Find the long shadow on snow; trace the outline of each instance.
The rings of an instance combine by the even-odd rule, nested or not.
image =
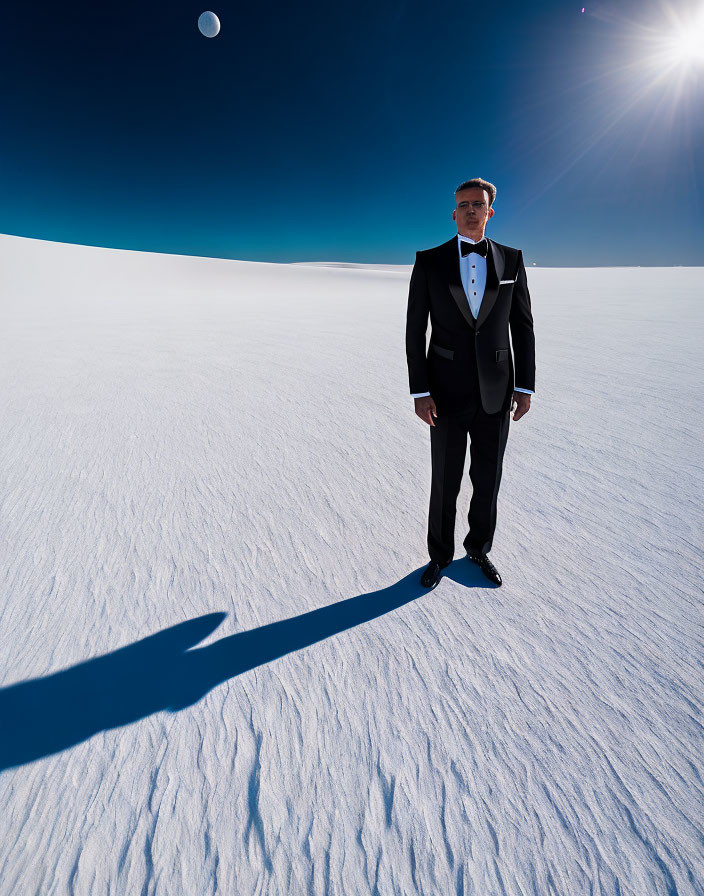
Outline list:
[[[246,671],[381,616],[427,593],[419,584],[419,569],[390,587],[352,598],[288,619],[223,638],[203,648],[189,649],[212,633],[226,617],[226,613],[211,613],[176,625],[127,646],[46,677],[29,680],[0,689],[0,770],[28,763],[78,744],[97,733],[131,723],[165,709],[176,711],[194,704],[220,683]],[[461,572],[457,563],[448,568],[454,580],[466,584],[479,584],[465,565]]]

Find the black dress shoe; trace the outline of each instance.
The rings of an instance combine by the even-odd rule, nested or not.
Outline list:
[[[498,571],[486,554],[477,554],[468,552],[467,557],[470,561],[478,565],[486,577],[497,585],[499,586],[503,583],[501,577]]]
[[[441,570],[450,564],[448,563],[441,564],[435,561],[430,561],[430,562],[423,573],[420,581],[422,586],[426,588],[433,588],[437,585],[441,578]]]

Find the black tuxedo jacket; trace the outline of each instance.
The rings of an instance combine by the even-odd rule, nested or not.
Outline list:
[[[433,248],[417,252],[410,282],[406,328],[406,350],[411,393],[430,392],[439,413],[469,409],[480,401],[487,414],[510,409],[514,385],[535,391],[535,347],[531,306],[522,252],[488,239],[486,287],[477,320],[473,316],[461,280],[457,235],[445,243]],[[426,355],[426,332],[429,315],[431,324],[430,346]],[[515,360],[509,342],[509,327]]]

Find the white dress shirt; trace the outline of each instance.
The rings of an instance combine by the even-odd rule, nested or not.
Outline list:
[[[459,256],[461,280],[469,304],[470,310],[475,320],[478,316],[486,286],[487,270],[487,262],[485,257],[475,252],[470,252],[467,256],[462,256],[460,245],[462,241],[472,244],[476,241],[464,235],[457,233],[457,248]],[[514,390],[534,395],[534,391],[514,386]],[[430,395],[429,391],[424,393],[412,393],[411,397],[422,397]]]

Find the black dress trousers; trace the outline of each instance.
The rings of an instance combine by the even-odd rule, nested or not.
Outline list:
[[[488,553],[491,549],[496,523],[498,494],[510,422],[509,409],[488,415],[478,403],[475,407],[459,412],[439,414],[430,428],[432,471],[428,532],[428,547],[430,559],[442,564],[449,562],[454,557],[454,538],[457,496],[460,490],[465,460],[468,435],[470,440],[470,466],[469,473],[473,490],[468,515],[469,532],[463,542],[465,550]]]

